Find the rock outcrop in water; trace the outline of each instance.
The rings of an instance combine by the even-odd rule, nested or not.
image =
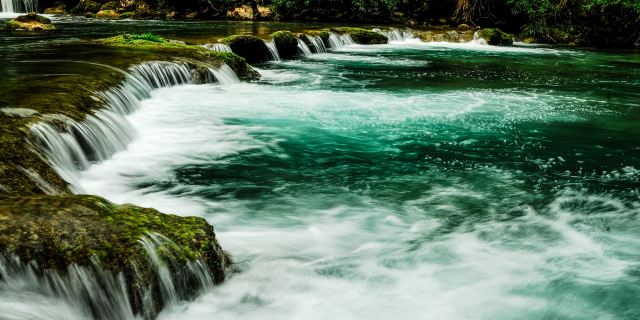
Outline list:
[[[500,46],[513,45],[513,35],[506,33],[499,29],[495,28],[487,28],[479,31],[479,35],[490,45],[496,45]]]
[[[27,14],[19,16],[9,21],[3,25],[0,29],[11,31],[25,30],[26,31],[37,31],[54,30],[55,26],[51,22],[51,20],[43,16],[32,13]]]
[[[232,49],[234,53],[240,56],[250,63],[258,63],[268,61],[270,57],[269,49],[262,39],[254,36],[242,35],[234,35],[220,40],[220,42],[228,45]]]
[[[296,37],[292,32],[288,31],[279,31],[272,34],[271,36],[274,42],[279,53],[279,56],[283,59],[292,59],[298,55],[298,41]]]
[[[202,264],[214,283],[222,282],[225,277],[225,269],[230,262],[218,243],[212,226],[201,218],[170,215],[161,213],[155,210],[128,205],[118,206],[96,196],[32,196],[30,197],[8,198],[0,200],[0,252],[7,252],[25,261],[37,264],[39,273],[44,277],[44,270],[51,270],[63,276],[70,270],[70,266],[91,267],[97,263],[101,270],[115,275],[122,274],[133,312],[147,317],[157,313],[170,299],[163,290],[163,282],[169,281],[173,284],[175,293],[185,298],[199,290],[198,275],[187,270],[194,261]],[[153,248],[155,252],[148,252],[143,239],[154,234],[161,234],[164,241]],[[149,255],[158,254],[172,279],[161,279],[166,275],[159,273],[157,262]],[[96,318],[102,318],[106,315],[97,315]],[[106,284],[94,283],[98,287]]]
[[[336,28],[332,28],[329,30],[338,34],[348,34],[352,38],[355,43],[360,44],[384,44],[388,43],[388,37],[383,34],[367,29],[362,28],[344,27],[340,27]]]

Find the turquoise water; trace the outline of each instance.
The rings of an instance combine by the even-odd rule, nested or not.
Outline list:
[[[139,135],[128,149],[82,173],[81,186],[87,193],[100,194],[116,202],[129,202],[180,214],[199,215],[213,223],[222,246],[233,255],[238,271],[224,284],[192,301],[164,310],[161,319],[640,319],[640,56],[631,53],[597,52],[539,47],[495,48],[469,44],[423,44],[410,41],[391,45],[356,46],[286,62],[274,62],[256,66],[264,78],[258,82],[227,85],[180,86],[156,90],[129,119]]]
[[[197,299],[168,307],[158,318],[163,319],[640,319],[640,63],[638,53],[594,51],[523,45],[505,48],[468,44],[427,44],[410,40],[389,45],[347,47],[333,52],[255,66],[264,77],[259,82],[222,85],[185,85],[155,90],[129,118],[137,136],[127,149],[81,173],[78,186],[86,193],[102,195],[117,203],[133,203],[179,214],[202,216],[214,225],[222,246],[234,256],[236,272],[222,285],[201,294]],[[45,76],[63,73],[103,76],[106,68],[84,62],[110,64],[113,56],[82,41],[124,32],[152,30],[169,37],[205,44],[233,32],[265,35],[279,29],[299,30],[322,26],[297,24],[134,21],[115,22],[56,17],[57,32],[44,34],[0,34],[0,106],[12,106],[14,88],[23,84],[45,85],[45,93],[56,89]],[[21,319],[51,318],[84,319],[82,306],[23,287],[6,286],[2,293],[0,318]]]

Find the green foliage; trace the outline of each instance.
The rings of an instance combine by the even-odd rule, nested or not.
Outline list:
[[[143,40],[151,42],[159,43],[163,43],[167,42],[167,40],[160,36],[149,32],[145,33],[139,34],[125,34],[123,35],[123,39],[127,41],[139,40]]]

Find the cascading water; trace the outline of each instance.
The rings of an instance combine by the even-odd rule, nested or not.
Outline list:
[[[30,129],[34,143],[49,161],[60,176],[71,184],[72,191],[81,192],[75,183],[81,171],[86,169],[93,163],[105,161],[117,152],[125,149],[128,143],[137,135],[125,116],[138,109],[140,100],[147,98],[151,89],[183,84],[194,84],[214,82],[225,84],[240,82],[230,66],[223,65],[217,69],[211,68],[203,75],[196,72],[183,63],[156,61],[151,61],[130,68],[123,85],[103,92],[98,95],[105,104],[106,108],[86,117],[83,121],[79,122],[64,116],[49,116],[45,121],[32,125]]]
[[[266,44],[271,56],[271,60],[276,61],[280,61],[281,59],[276,45],[274,41],[265,41],[265,45]]]
[[[387,36],[388,40],[389,43],[397,41],[403,41],[414,38],[413,31],[412,33],[410,29],[400,30],[396,28],[391,28],[387,31],[384,31],[380,29],[376,28],[371,31],[377,32],[386,36]]]
[[[309,56],[312,55],[312,51],[311,50],[303,40],[299,39],[297,39],[298,43],[298,48],[301,54],[305,56]]]
[[[473,44],[484,45],[488,45],[488,44],[484,38],[480,37],[479,33],[476,31],[473,36],[473,40],[469,42]]]
[[[313,48],[316,54],[317,53],[326,53],[327,49],[321,37],[317,36],[312,36],[306,35],[307,39],[313,44]]]
[[[232,53],[232,50],[228,45],[220,43],[216,43],[214,44],[207,44],[203,45],[203,47],[209,50],[219,52],[225,52]]]
[[[198,260],[180,264],[168,249],[175,245],[168,239],[158,234],[152,233],[139,240],[147,255],[149,264],[158,278],[159,292],[150,287],[140,287],[137,292],[129,292],[126,283],[131,280],[121,273],[116,275],[102,268],[100,262],[95,258],[90,266],[70,265],[63,275],[53,270],[42,270],[34,263],[26,263],[12,255],[0,255],[0,306],[11,303],[11,308],[2,308],[3,312],[0,318],[8,320],[21,320],[25,319],[40,320],[51,319],[84,320],[92,319],[101,320],[130,320],[153,319],[159,311],[156,302],[161,301],[168,306],[189,298],[192,292],[211,288],[215,284],[203,262]],[[130,302],[133,294],[141,296],[141,310],[136,312]],[[173,273],[169,270],[180,270]],[[50,313],[55,309],[55,314]]]
[[[5,14],[20,13],[37,12],[38,8],[38,0],[0,0],[1,8],[2,9],[1,13]]]
[[[352,45],[354,44],[354,42],[350,35],[346,34],[341,35],[337,35],[333,33],[330,33],[329,40],[330,47],[333,49],[338,49],[345,46]]]

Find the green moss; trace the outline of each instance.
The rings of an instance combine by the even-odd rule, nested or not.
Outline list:
[[[0,200],[0,251],[15,254],[23,261],[34,261],[43,269],[52,269],[64,274],[71,264],[85,266],[92,265],[92,257],[98,257],[103,268],[115,274],[123,273],[133,308],[139,311],[141,294],[137,287],[154,288],[159,291],[157,275],[139,240],[151,233],[160,234],[170,240],[161,244],[157,250],[160,255],[171,255],[175,262],[168,266],[172,272],[178,272],[186,262],[196,259],[202,260],[216,282],[222,282],[225,277],[225,268],[229,265],[230,261],[217,242],[213,227],[202,218],[192,217],[183,217],[161,213],[153,209],[139,207],[131,205],[116,205],[96,196],[78,195],[74,196],[39,196],[7,198]]]
[[[298,54],[298,41],[296,37],[292,32],[288,31],[279,31],[272,34],[271,36],[274,41],[279,52],[280,57],[284,59],[290,59],[296,57]]]
[[[44,24],[51,24],[51,20],[50,19],[40,15],[38,15],[35,13],[30,13],[28,14],[19,16],[14,19],[15,21],[24,23],[35,22],[41,23]]]
[[[0,27],[0,30],[14,31],[18,30],[35,31],[51,30],[56,29],[49,19],[43,16],[38,15],[34,13],[19,16],[9,21]]]
[[[263,40],[255,36],[241,35],[233,35],[220,40],[220,42],[227,44],[232,50],[236,54],[244,58],[249,63],[259,63],[268,61],[270,57],[269,51]]]
[[[507,33],[506,33],[499,29],[495,28],[487,28],[479,31],[479,35],[490,45],[506,46],[513,44],[513,36]]]
[[[109,19],[117,19],[120,17],[118,13],[116,11],[112,10],[100,10],[95,16],[96,18]]]
[[[361,44],[384,44],[388,43],[388,38],[384,35],[374,31],[366,30],[364,31],[358,31],[350,32],[349,34],[356,43]]]
[[[120,14],[120,18],[125,19],[130,19],[134,18],[134,12],[122,12],[124,13]]]

